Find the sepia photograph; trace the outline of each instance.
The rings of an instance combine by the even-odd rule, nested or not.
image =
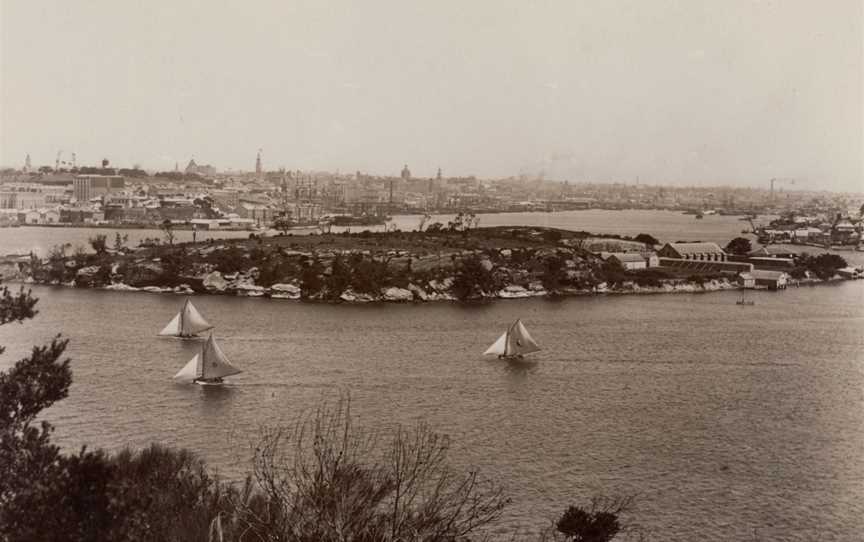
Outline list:
[[[0,0],[0,542],[864,542],[864,3],[860,0],[249,0]]]

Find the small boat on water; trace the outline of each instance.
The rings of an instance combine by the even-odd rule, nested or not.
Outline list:
[[[187,298],[182,308],[158,335],[183,338],[186,339],[197,338],[199,333],[212,329],[214,326],[208,323],[198,311],[191,302],[191,300]]]
[[[203,346],[201,352],[193,357],[173,378],[177,381],[183,383],[192,383],[211,386],[224,384],[223,378],[243,372],[231,363],[217,344],[211,334]]]
[[[497,355],[499,359],[522,359],[524,355],[542,350],[531,336],[521,320],[517,319],[484,353],[484,355]]]
[[[737,306],[738,305],[751,306],[755,305],[755,301],[753,300],[749,300],[742,297],[736,301]]]

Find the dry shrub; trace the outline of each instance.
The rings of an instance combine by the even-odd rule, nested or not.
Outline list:
[[[333,407],[324,405],[292,427],[264,428],[254,452],[253,478],[264,501],[241,503],[239,517],[251,539],[282,541],[447,541],[464,540],[498,518],[507,502],[500,487],[481,479],[476,471],[456,472],[448,464],[449,439],[421,423],[411,428],[399,428],[386,435],[357,427],[351,417],[349,400],[343,398]]]

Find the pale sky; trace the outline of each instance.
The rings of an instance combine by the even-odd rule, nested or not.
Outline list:
[[[432,176],[440,165],[446,175],[508,176],[522,173],[572,181],[614,181],[704,185],[725,183],[766,187],[772,176],[800,179],[796,187],[864,191],[864,112],[862,0],[574,1],[314,1],[0,0],[0,165],[20,167],[29,152],[35,165],[53,165],[58,150],[77,153],[79,165],[94,165],[105,156],[114,165],[168,170],[193,158],[220,168],[253,169],[256,151],[262,147],[265,167],[397,175],[406,162],[415,176]]]

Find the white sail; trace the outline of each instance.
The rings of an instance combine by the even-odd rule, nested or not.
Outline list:
[[[505,355],[506,346],[507,332],[505,332],[485,351],[483,355]]]
[[[539,351],[540,347],[530,335],[521,320],[517,320],[511,327],[507,334],[506,347],[505,355],[510,356],[517,356]]]
[[[202,350],[202,359],[201,378],[206,379],[211,379],[225,377],[243,372],[232,365],[228,359],[216,343],[211,334]]]
[[[189,299],[187,299],[182,312],[181,325],[181,336],[191,336],[196,334],[214,328],[203,317],[194,306]]]
[[[201,358],[200,354],[196,354],[173,378],[178,381],[189,382],[193,381],[200,376],[200,362]]]
[[[181,331],[181,325],[180,323],[181,315],[179,312],[169,323],[163,330],[159,332],[159,336],[179,336]]]

